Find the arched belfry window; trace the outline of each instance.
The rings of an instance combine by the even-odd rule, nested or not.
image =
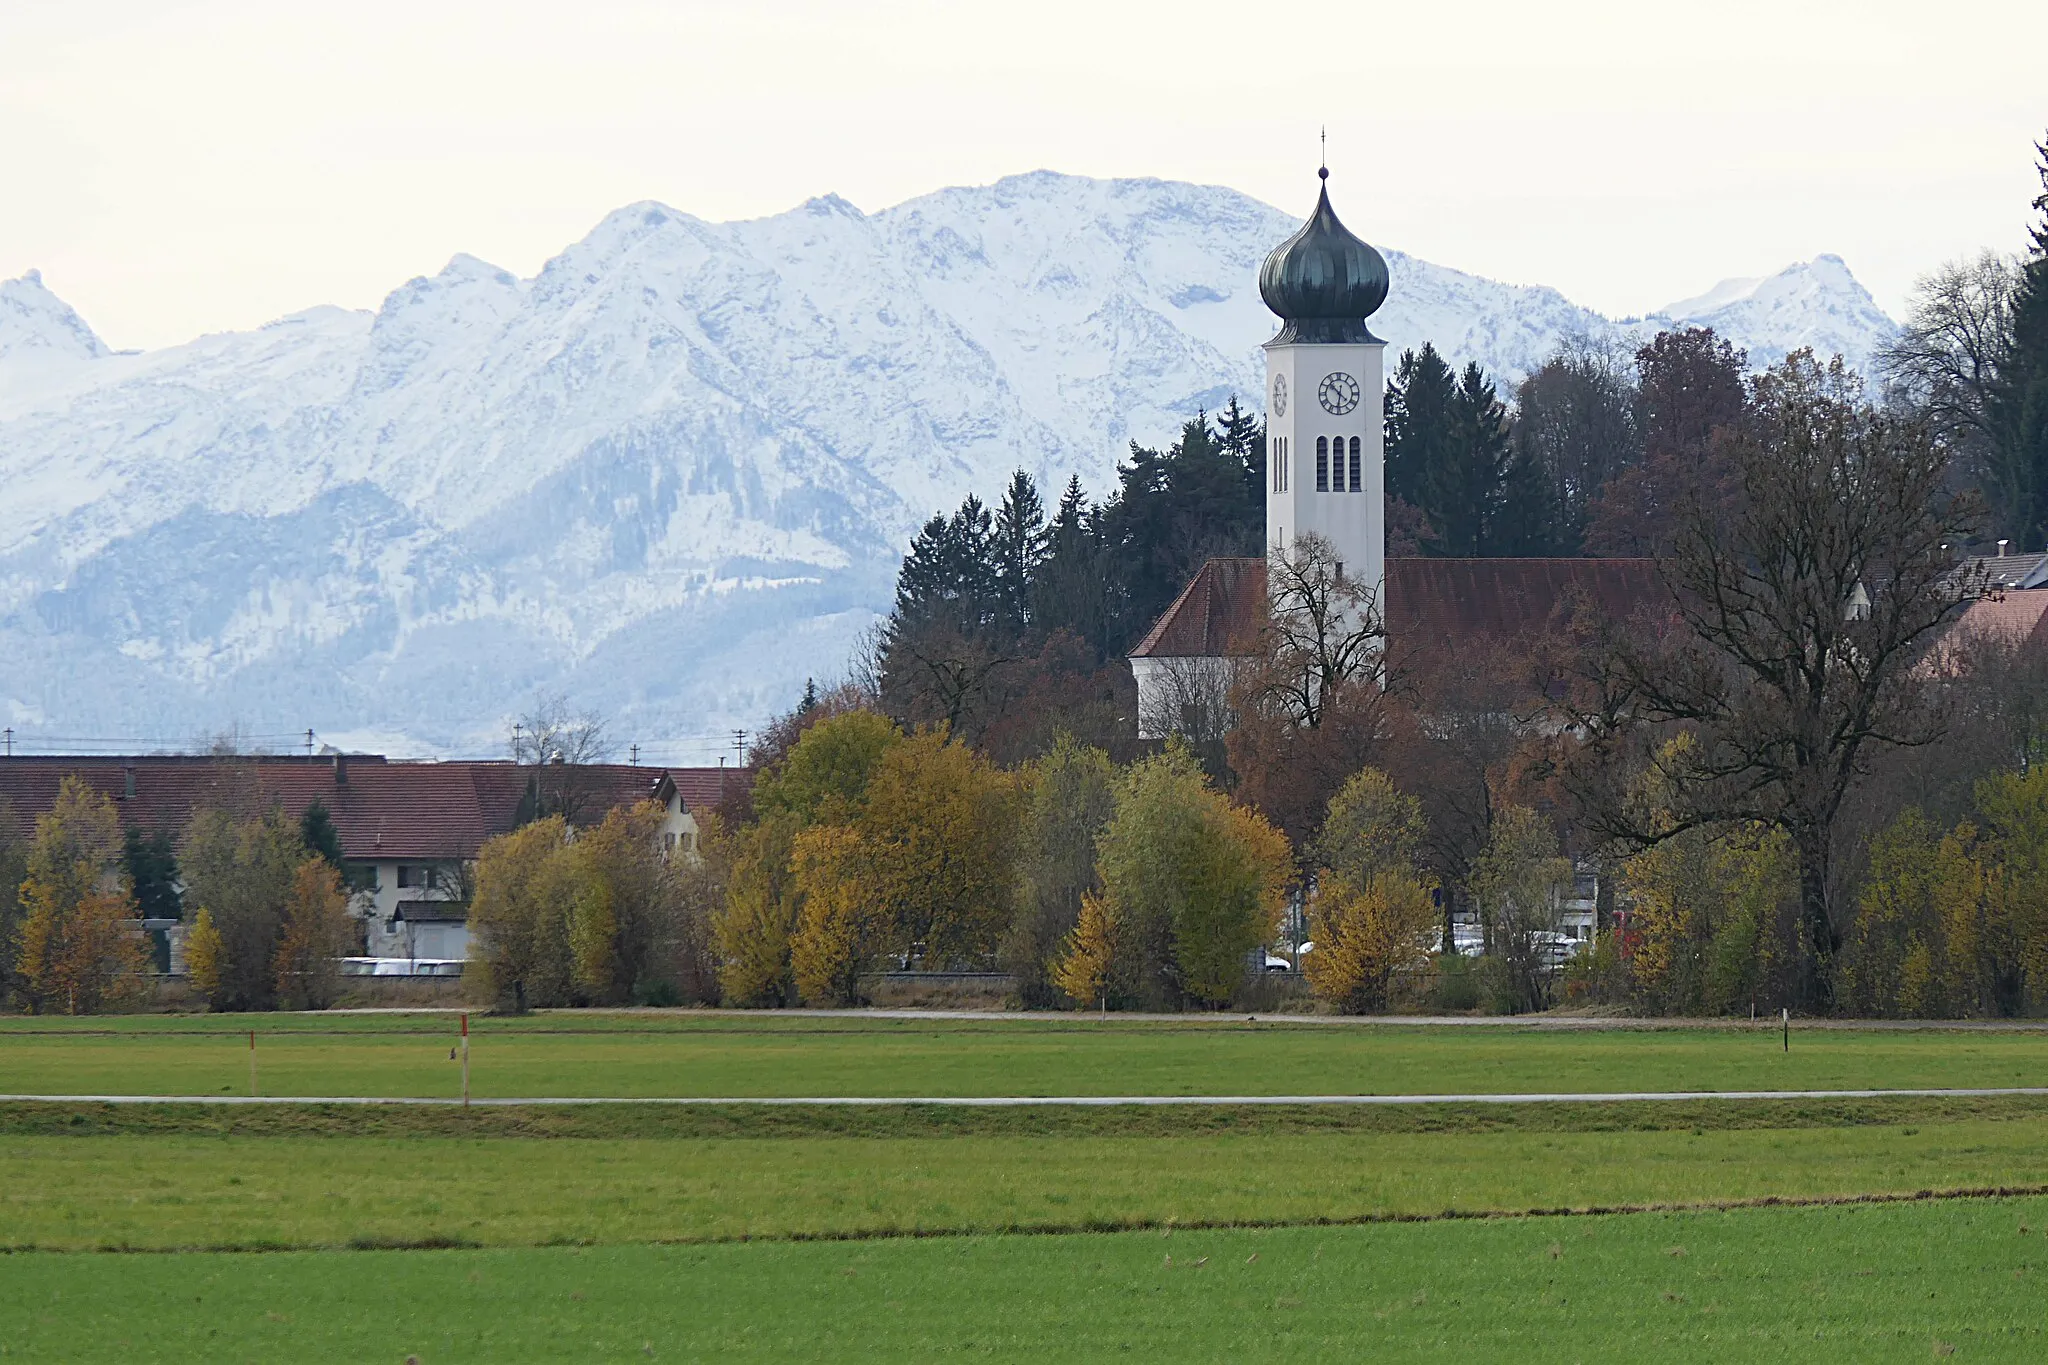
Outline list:
[[[1362,450],[1360,437],[1352,435],[1349,439],[1349,483],[1350,491],[1361,491],[1361,460]]]
[[[1329,491],[1329,438],[1320,436],[1317,438],[1316,459],[1316,490],[1320,492]]]

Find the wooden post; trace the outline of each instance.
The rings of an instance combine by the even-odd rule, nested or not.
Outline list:
[[[252,1097],[256,1097],[258,1093],[258,1083],[255,1030],[251,1029],[248,1034],[249,1049],[250,1091]]]
[[[467,1108],[470,1101],[469,1063],[469,1034],[467,1013],[463,1011],[461,1018],[462,1104]]]
[[[1783,1049],[1785,1053],[1789,1053],[1789,1008],[1781,1008],[1781,1018],[1783,1029]]]

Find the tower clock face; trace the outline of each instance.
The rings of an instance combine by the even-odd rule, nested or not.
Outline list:
[[[1318,387],[1318,400],[1323,409],[1332,415],[1341,416],[1348,414],[1356,408],[1360,399],[1360,387],[1358,381],[1348,373],[1336,372],[1325,376]]]
[[[1276,374],[1273,380],[1271,404],[1273,415],[1277,417],[1284,417],[1287,407],[1288,392],[1285,376]]]

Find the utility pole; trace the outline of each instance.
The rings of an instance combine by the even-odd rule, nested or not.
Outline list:
[[[309,727],[305,732],[305,743],[306,753],[309,758],[314,754],[314,731]]]
[[[629,745],[629,764],[637,767],[639,746],[636,742]]]
[[[5,752],[5,756],[10,757],[12,756],[13,731],[12,727],[6,727],[4,732],[0,732],[0,736],[4,736]]]
[[[745,752],[747,732],[743,729],[737,729],[733,732],[735,739],[735,745],[738,752],[738,767],[745,768]]]

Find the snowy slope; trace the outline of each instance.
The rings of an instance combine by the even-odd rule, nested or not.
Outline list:
[[[714,225],[653,202],[618,209],[526,281],[469,256],[394,290],[374,314],[326,308],[153,353],[115,355],[33,274],[0,287],[0,721],[21,732],[180,740],[238,721],[250,730],[381,731],[429,748],[487,750],[535,689],[561,690],[617,716],[620,735],[656,745],[748,723],[786,705],[806,674],[834,674],[852,637],[888,600],[897,556],[915,525],[972,489],[991,495],[1015,467],[1104,489],[1130,439],[1167,440],[1184,416],[1260,390],[1259,344],[1273,329],[1254,287],[1257,264],[1297,221],[1227,188],[1035,174],[927,196],[872,215],[830,195],[768,219]],[[1373,326],[1398,349],[1427,341],[1509,379],[1532,368],[1564,334],[1657,325],[1611,323],[1547,289],[1506,286],[1389,252],[1395,290]],[[1891,327],[1838,260],[1825,256],[1765,281],[1740,281],[1667,313],[1722,329],[1761,363],[1808,342],[1863,358]]]
[[[1889,338],[1895,326],[1837,256],[1824,254],[1764,279],[1726,279],[1704,295],[1669,305],[1652,316],[1651,323],[1709,327],[1749,348],[1751,365],[1761,368],[1776,364],[1790,349],[1810,345],[1821,359],[1840,353],[1857,372],[1868,375],[1874,350]]]

